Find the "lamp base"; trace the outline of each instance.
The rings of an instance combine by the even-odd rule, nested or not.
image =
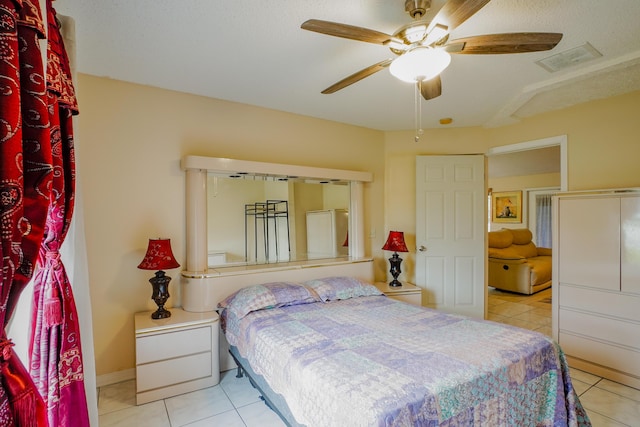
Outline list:
[[[171,278],[165,275],[165,271],[159,270],[155,274],[149,281],[152,285],[153,290],[151,299],[155,302],[158,308],[151,316],[152,319],[161,319],[170,317],[171,313],[163,307],[170,296],[168,289]]]
[[[159,307],[151,316],[152,319],[162,319],[171,317],[171,312],[167,310],[163,307]]]
[[[393,279],[389,284],[390,287],[399,287],[403,285],[398,281],[397,278],[401,272],[401,267],[402,260],[395,251],[391,258],[389,258],[390,266],[390,272],[393,278]]]
[[[396,279],[393,279],[389,284],[390,287],[401,287],[402,285],[403,284]]]

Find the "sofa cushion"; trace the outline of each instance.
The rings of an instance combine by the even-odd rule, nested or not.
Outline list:
[[[517,254],[523,257],[527,258],[534,257],[538,256],[538,252],[536,247],[533,242],[530,241],[526,244],[516,244],[514,243],[511,247]]]
[[[520,245],[526,245],[532,241],[532,233],[529,229],[523,228],[521,229],[509,229],[513,236],[513,244]]]
[[[526,257],[521,256],[512,246],[505,248],[496,248],[488,247],[488,256],[491,258],[495,258],[509,260],[522,260]]]
[[[551,280],[552,272],[552,264],[550,256],[538,256],[536,257],[530,258],[526,261],[531,265],[531,282],[532,286],[543,284]]]
[[[540,256],[551,256],[552,254],[552,249],[550,248],[541,247],[537,247],[537,255]]]
[[[507,248],[512,245],[513,241],[513,234],[507,229],[501,229],[503,230],[488,232],[488,244],[489,248]]]

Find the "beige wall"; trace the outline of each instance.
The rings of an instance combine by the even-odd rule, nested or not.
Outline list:
[[[486,153],[490,148],[567,134],[568,144],[568,190],[581,190],[601,188],[640,187],[640,170],[638,163],[640,156],[640,120],[636,117],[640,107],[640,91],[630,94],[594,101],[558,111],[538,115],[513,125],[490,129],[478,128],[427,129],[419,144],[414,141],[414,131],[385,132],[385,230],[395,229],[404,231],[408,247],[415,252],[415,155],[429,155]],[[415,280],[415,254],[410,252],[404,258],[402,279],[410,281]]]
[[[640,156],[640,123],[635,116],[640,104],[640,92],[585,104],[561,111],[541,115],[502,128],[456,128],[427,130],[419,143],[414,142],[412,131],[386,133],[302,116],[84,75],[80,75],[77,84],[81,114],[75,121],[79,183],[84,195],[88,259],[91,288],[97,375],[134,368],[133,312],[154,309],[148,281],[153,272],[137,270],[149,237],[163,236],[171,238],[175,254],[182,265],[185,258],[184,175],[179,166],[180,157],[191,154],[374,172],[374,182],[365,186],[365,218],[366,254],[376,256],[376,278],[386,277],[388,264],[380,249],[390,228],[404,231],[410,249],[415,247],[415,155],[486,153],[488,148],[566,134],[568,138],[569,186],[571,190],[640,186],[637,160]],[[170,305],[179,305],[178,269],[168,272],[172,277]],[[413,253],[407,253],[401,280],[414,280]]]
[[[179,262],[185,265],[185,175],[178,165],[183,155],[200,155],[373,172],[375,182],[365,185],[365,230],[383,229],[384,134],[378,131],[244,105],[115,81],[81,74],[77,80],[80,114],[75,122],[79,183],[83,191],[97,374],[101,375],[133,368],[135,364],[133,314],[138,311],[155,309],[148,280],[154,272],[138,270],[137,266],[142,259],[149,237],[171,237],[174,252]],[[171,297],[167,306],[179,304],[178,268],[167,273],[174,279],[170,286]],[[381,237],[364,242],[367,255],[378,253],[382,244]]]
[[[524,175],[495,178],[489,178],[488,183],[488,187],[493,189],[493,191],[511,191],[535,188],[554,187],[560,187],[561,183],[561,178],[559,173],[543,173],[545,174]]]

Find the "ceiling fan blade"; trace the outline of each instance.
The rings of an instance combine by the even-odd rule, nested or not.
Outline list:
[[[442,7],[430,23],[428,31],[431,31],[436,24],[439,24],[448,27],[448,31],[451,31],[460,25],[476,13],[491,0],[448,0],[446,4]]]
[[[563,36],[561,33],[507,33],[503,34],[496,34],[475,36],[453,40],[448,43],[445,48],[449,53],[470,54],[505,54],[544,51],[552,49],[559,43]]]
[[[422,95],[425,100],[429,100],[437,97],[441,95],[442,91],[442,85],[440,76],[436,76],[430,80],[418,81],[419,89]]]
[[[393,60],[391,59],[387,59],[359,71],[343,79],[324,90],[320,93],[326,94],[330,94],[335,92],[359,81],[377,72],[382,70],[390,65]]]
[[[327,21],[311,19],[304,22],[300,27],[303,29],[333,36],[377,44],[383,44],[388,41],[392,40],[392,36],[381,32],[365,28],[350,25]]]

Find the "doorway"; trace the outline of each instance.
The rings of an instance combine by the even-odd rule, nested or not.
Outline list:
[[[540,186],[534,190],[533,188],[520,188],[529,197],[523,197],[523,201],[527,201],[528,208],[522,211],[527,213],[523,219],[524,225],[530,228],[536,228],[538,221],[533,218],[537,215],[535,211],[535,199],[539,196],[560,191],[568,191],[567,162],[567,135],[553,137],[492,148],[486,154],[488,158],[488,165],[487,170],[489,177],[493,173],[492,168],[493,160],[504,159],[514,160],[516,156],[522,159],[526,158],[530,163],[544,161],[538,156],[544,150],[553,148],[555,153],[553,158],[557,165],[557,171],[560,177],[558,187],[554,184],[551,188],[544,186]],[[552,298],[550,287],[549,289],[530,296],[522,295],[519,304],[531,300],[537,303],[540,297],[546,302]],[[499,297],[489,292],[489,318],[496,316],[500,317],[501,313],[495,313],[492,307],[492,298]],[[535,313],[541,315],[540,320],[543,324],[550,319],[550,314]],[[533,240],[538,244],[536,240],[536,233]],[[531,173],[531,168],[528,172],[519,173]],[[513,318],[508,321],[515,321]],[[548,328],[545,324],[543,328]],[[521,227],[522,223],[517,225]]]
[[[488,150],[486,154],[489,160],[488,173],[491,174],[491,164],[493,159],[497,156],[513,154],[519,154],[526,156],[538,150],[553,147],[558,147],[559,153],[560,191],[568,191],[567,162],[567,135],[560,135],[552,137],[508,145],[504,146],[494,147]]]
[[[529,228],[537,239],[533,239],[536,244],[544,242],[550,246],[550,237],[544,233],[537,233],[538,223],[545,227],[545,223],[537,215],[544,215],[544,204],[550,202],[550,195],[558,191],[568,191],[567,172],[567,140],[566,135],[554,137],[497,147],[491,149],[487,152],[489,185],[491,191],[522,191],[522,200],[526,208],[522,210],[522,221],[514,224],[492,224],[490,218],[487,222],[489,231],[504,227],[511,228]],[[539,203],[543,204],[542,209],[537,209]],[[550,214],[550,204],[547,209]]]

